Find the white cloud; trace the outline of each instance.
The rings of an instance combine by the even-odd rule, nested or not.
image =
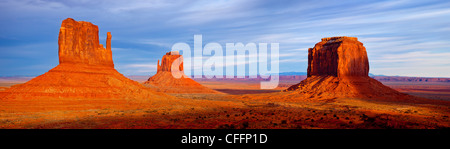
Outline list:
[[[3,57],[11,58],[23,52],[26,58],[37,52],[41,54],[53,52],[58,48],[56,42],[60,20],[71,16],[78,20],[89,21],[97,24],[102,32],[106,29],[114,34],[112,48],[116,64],[124,74],[148,73],[156,70],[156,60],[150,64],[149,60],[159,59],[175,42],[190,42],[195,34],[204,34],[203,43],[212,42],[226,43],[231,42],[280,43],[280,63],[289,68],[306,65],[307,57],[307,49],[312,47],[324,37],[335,36],[356,36],[366,47],[371,65],[371,72],[379,74],[410,73],[415,75],[426,71],[433,72],[432,68],[450,77],[450,70],[446,67],[450,60],[448,56],[450,33],[450,19],[449,1],[436,1],[428,2],[408,0],[372,2],[362,1],[340,1],[339,3],[327,1],[300,1],[280,2],[229,0],[214,1],[190,0],[174,1],[158,0],[112,1],[104,0],[94,1],[84,0],[80,1],[76,0],[59,1],[49,0],[1,0],[0,5],[0,25],[3,30],[0,39],[4,44],[12,44],[11,40],[24,40],[19,42],[31,41],[26,45],[39,45],[39,43],[52,43],[36,47],[30,46],[1,46],[0,51]],[[32,57],[46,62],[46,57],[41,58]],[[412,67],[413,64],[415,69],[405,70]],[[16,67],[25,67],[20,64]],[[52,53],[54,57],[58,53]]]
[[[132,68],[140,68],[153,69],[157,68],[157,65],[153,64],[128,64],[123,67]]]

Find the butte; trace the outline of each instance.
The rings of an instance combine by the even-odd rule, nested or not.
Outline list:
[[[291,95],[302,95],[303,97],[310,98],[328,99],[333,98],[351,98],[374,99],[388,101],[394,101],[419,102],[427,100],[401,93],[384,85],[380,82],[368,76],[369,70],[369,62],[366,50],[362,43],[355,37],[347,37],[336,37],[324,38],[312,48],[308,48],[308,59],[307,78],[299,83],[290,87],[284,91]]]
[[[333,102],[337,99],[355,98],[356,99],[366,99],[374,101],[400,102],[419,103],[435,103],[438,101],[413,96],[401,93],[384,85],[380,82],[368,76],[369,70],[369,62],[366,50],[362,43],[355,37],[344,37],[336,37],[324,38],[312,48],[308,48],[308,59],[307,78],[299,83],[291,86],[287,89],[279,93],[275,93],[256,95],[253,97],[247,96],[241,97],[244,99],[262,99],[270,101],[301,102],[305,101],[310,102]]]
[[[201,85],[197,82],[188,77],[184,74],[183,63],[183,56],[176,51],[172,51],[167,53],[163,56],[161,62],[161,66],[159,59],[157,65],[157,73],[148,79],[144,84],[149,87],[161,92],[170,93],[220,93],[216,91]]]
[[[115,99],[144,99],[155,98],[159,96],[165,97],[167,95],[153,91],[138,83],[127,78],[118,72],[114,67],[111,48],[111,35],[109,31],[107,34],[106,48],[99,44],[98,27],[90,22],[76,21],[72,18],[68,18],[63,21],[60,29],[58,42],[59,46],[59,65],[45,73],[23,84],[15,85],[1,93],[1,99],[14,99],[61,98],[96,99],[100,98]]]

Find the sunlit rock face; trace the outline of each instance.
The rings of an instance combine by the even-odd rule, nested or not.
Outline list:
[[[166,55],[163,56],[161,60],[161,65],[159,60],[158,59],[157,69],[157,73],[164,72],[168,72],[179,73],[178,75],[186,77],[184,74],[183,65],[183,56],[178,53],[180,52],[176,51],[171,51],[173,52],[167,52]],[[172,66],[177,67],[179,68],[172,68]]]
[[[368,76],[369,70],[369,64],[366,50],[362,43],[358,41],[356,37],[332,37],[328,38],[322,38],[322,41],[318,43],[312,48],[308,49],[308,77],[313,76],[337,76],[335,77],[344,76]]]
[[[110,32],[107,33],[106,50],[101,43],[99,45],[99,38],[98,34],[99,30],[97,26],[89,22],[79,21],[75,21],[74,19],[68,18],[62,22],[60,30],[58,43],[59,45],[59,60],[60,64],[68,63],[77,64],[96,65],[112,67],[113,68],[114,66],[112,58],[111,45],[111,36]]]

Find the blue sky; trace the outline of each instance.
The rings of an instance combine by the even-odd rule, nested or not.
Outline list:
[[[234,43],[239,42],[245,43],[254,42],[280,43],[280,72],[305,72],[307,67],[307,49],[312,47],[324,37],[337,36],[357,36],[367,49],[370,65],[370,73],[375,74],[432,77],[450,77],[450,2],[445,0],[437,1],[398,0],[394,1],[371,0],[365,1],[254,1],[235,0],[203,1],[187,0],[183,1],[157,0],[128,1],[124,0],[95,0],[66,1],[48,0],[1,0],[0,5],[0,76],[25,75],[41,75],[58,64],[58,35],[62,20],[71,17],[78,21],[89,21],[99,26],[100,43],[105,44],[106,32],[112,32],[113,59],[117,70],[126,75],[153,75],[156,71],[156,62],[168,51],[174,43],[181,42],[192,43],[194,34],[203,34],[203,43],[217,42],[223,45],[228,42]]]

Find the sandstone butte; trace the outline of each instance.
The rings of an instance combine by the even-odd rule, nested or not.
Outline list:
[[[197,82],[188,77],[184,74],[183,63],[183,56],[176,51],[165,53],[167,54],[162,57],[161,62],[161,65],[158,59],[157,68],[157,73],[148,79],[144,84],[149,87],[161,92],[170,93],[220,93],[216,91],[201,85]],[[175,75],[180,77],[175,78],[171,71],[173,71]],[[179,68],[171,67],[174,66]]]
[[[420,98],[401,93],[384,85],[380,82],[368,76],[369,70],[369,63],[366,50],[362,43],[355,37],[342,37],[338,37],[322,38],[322,41],[316,44],[313,48],[309,48],[308,53],[308,59],[307,78],[299,83],[290,87],[285,90],[288,96],[299,96],[310,99],[315,98],[323,99],[344,98],[352,98],[377,99],[389,101],[418,101],[425,100]]]
[[[90,22],[76,21],[71,18],[63,20],[59,34],[59,65],[45,73],[23,84],[15,85],[4,91],[0,97],[2,99],[18,99],[55,98],[71,98],[94,99],[100,98],[117,99],[148,99],[152,97],[163,96],[167,95],[162,94],[147,88],[139,83],[131,80],[127,78],[114,69],[114,64],[112,59],[111,42],[111,35],[109,31],[107,34],[106,48],[99,44],[98,27]]]

